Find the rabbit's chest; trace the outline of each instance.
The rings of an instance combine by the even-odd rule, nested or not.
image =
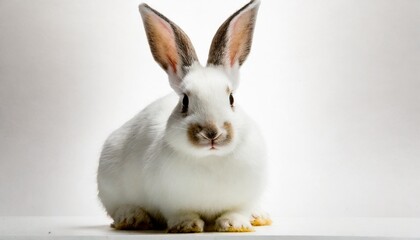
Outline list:
[[[170,200],[172,205],[182,208],[207,209],[215,209],[220,208],[220,210],[231,207],[251,201],[260,194],[258,193],[262,188],[261,183],[262,177],[253,169],[249,166],[244,165],[236,166],[232,164],[218,167],[208,168],[200,168],[189,166],[174,166],[170,169],[164,170],[160,176],[159,182],[161,183],[160,190],[157,194],[163,199]]]

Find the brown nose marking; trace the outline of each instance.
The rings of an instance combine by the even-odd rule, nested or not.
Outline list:
[[[233,131],[232,124],[229,122],[224,122],[224,125],[223,126],[226,131],[225,141],[224,139],[223,143],[226,144],[232,141],[233,137]]]
[[[195,123],[196,124],[193,124],[189,125],[188,130],[188,138],[191,143],[195,145],[199,145],[200,139],[198,134],[201,132],[202,128],[200,125]]]
[[[209,139],[213,139],[217,137],[218,136],[218,132],[217,127],[214,123],[206,123],[205,125],[201,125],[197,123],[193,123],[195,124],[191,124],[188,128],[188,138],[192,144],[196,145],[200,145],[200,141],[202,141],[204,137],[200,136],[200,131],[206,137]]]
[[[213,123],[208,123],[204,125],[201,125],[197,123],[191,124],[190,125],[187,132],[188,138],[191,143],[198,146],[203,143],[201,142],[203,141],[207,141],[199,134],[202,133],[206,137],[211,140],[214,140],[217,136],[217,139],[214,141],[220,144],[226,144],[232,141],[233,136],[233,132],[231,123],[229,122],[224,122],[223,128],[226,130],[226,134],[222,134],[225,135],[219,138],[219,136],[218,138],[219,133],[217,126]]]

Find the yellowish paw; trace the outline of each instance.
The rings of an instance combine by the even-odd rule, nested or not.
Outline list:
[[[257,218],[252,218],[250,222],[252,226],[267,226],[272,224],[272,220],[269,218],[259,217],[255,217]]]
[[[216,231],[223,232],[253,232],[254,230],[248,219],[246,217],[239,214],[231,213],[233,214],[228,214],[217,219],[215,223],[215,227]]]
[[[238,228],[236,227],[231,226],[224,230],[226,232],[254,232],[255,230],[253,228],[249,227],[245,227],[243,226]]]
[[[267,226],[272,224],[272,221],[270,217],[266,212],[261,211],[257,211],[253,213],[250,219],[250,222],[252,226]]]

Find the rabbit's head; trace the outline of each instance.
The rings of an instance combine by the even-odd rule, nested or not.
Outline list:
[[[247,57],[250,51],[259,1],[251,1],[233,14],[223,23],[214,36],[210,49],[207,66],[200,66],[194,49],[187,35],[176,25],[160,13],[145,4],[140,5],[140,10],[153,57],[168,74],[170,84],[179,97],[179,102],[173,111],[167,123],[165,138],[171,148],[196,156],[224,155],[232,151],[246,131],[243,124],[243,114],[236,105],[234,94],[238,86],[239,69]]]

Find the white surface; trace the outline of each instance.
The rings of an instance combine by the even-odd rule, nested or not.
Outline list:
[[[23,239],[41,239],[49,237],[55,239],[65,238],[68,239],[92,239],[92,237],[98,237],[95,239],[128,239],[141,236],[142,239],[166,239],[170,238],[187,239],[201,238],[206,239],[299,239],[338,239],[338,237],[344,237],[347,239],[361,239],[369,237],[377,237],[378,239],[389,238],[420,238],[420,219],[416,218],[336,218],[332,219],[320,218],[277,218],[272,226],[264,227],[257,227],[255,232],[249,233],[213,233],[191,234],[166,234],[165,232],[147,231],[116,231],[110,228],[108,219],[87,217],[0,217],[0,239],[12,239],[12,237],[19,237]]]
[[[406,0],[371,0],[367,1],[329,0],[262,0],[257,23],[252,51],[242,70],[242,83],[235,99],[257,120],[267,138],[271,164],[271,183],[264,208],[280,216],[322,216],[420,217],[420,43],[420,1]],[[137,8],[141,0],[67,0],[0,0],[0,215],[103,215],[96,198],[95,174],[100,148],[107,135],[130,118],[148,103],[170,91],[165,74],[153,61]],[[248,1],[144,0],[182,27],[191,38],[201,61],[205,61],[212,36],[223,20]]]

